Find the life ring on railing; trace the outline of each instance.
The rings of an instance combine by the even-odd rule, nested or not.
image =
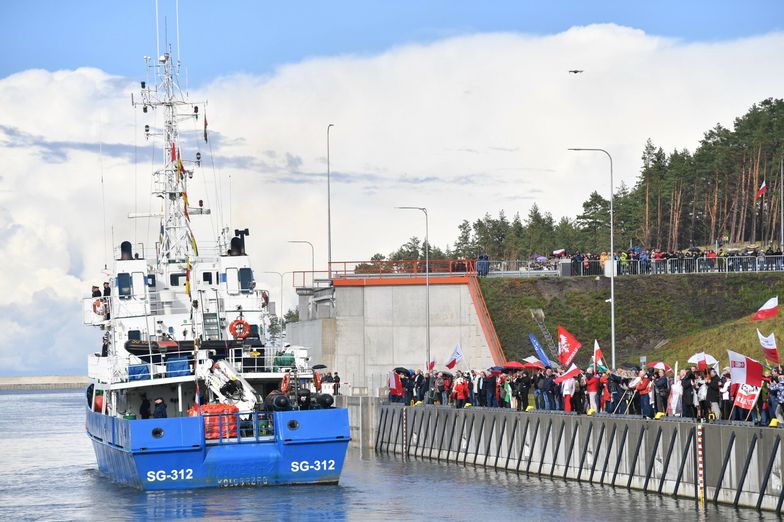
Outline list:
[[[238,319],[229,324],[229,330],[232,336],[236,339],[243,339],[247,338],[250,332],[250,326],[248,322],[242,319]]]
[[[321,387],[322,389],[321,382],[319,373],[314,371],[313,374],[313,380],[312,378],[314,388],[317,392],[321,392]]]
[[[97,315],[101,315],[101,316],[105,315],[105,307],[102,299],[98,298],[99,299],[95,299],[92,305],[93,312]]]
[[[289,389],[290,379],[290,375],[289,373],[285,373],[281,381],[280,388],[281,392],[285,394],[287,394]]]

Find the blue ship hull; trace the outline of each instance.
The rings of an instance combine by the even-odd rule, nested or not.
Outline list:
[[[338,483],[350,439],[347,409],[322,409],[269,413],[272,424],[268,435],[259,436],[259,432],[252,429],[252,436],[243,436],[241,432],[230,438],[205,439],[205,419],[199,416],[161,419],[127,420],[87,411],[87,433],[92,441],[100,471],[118,483],[145,490],[188,489],[192,488],[258,486],[298,484]],[[255,416],[252,421],[255,427],[259,423]]]

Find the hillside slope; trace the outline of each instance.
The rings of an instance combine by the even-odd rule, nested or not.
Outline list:
[[[781,344],[781,335],[784,330],[784,320],[780,317],[759,322],[751,321],[748,316],[739,319],[726,322],[700,331],[675,338],[648,354],[649,360],[662,360],[673,366],[677,360],[682,367],[691,355],[703,351],[717,358],[722,368],[728,365],[728,349],[747,355],[765,363],[764,354],[759,344],[756,331],[757,327],[765,335],[775,332],[777,340],[777,344]]]
[[[784,295],[784,273],[763,273],[759,274],[714,274],[620,277],[616,278],[616,363],[638,362],[641,354],[653,360],[653,348],[664,341],[679,338],[677,347],[695,341],[688,336],[725,323],[748,317],[773,295]],[[498,278],[481,278],[481,286],[491,317],[508,359],[517,359],[534,353],[526,334],[532,332],[539,336],[539,330],[530,315],[529,308],[542,308],[546,316],[546,325],[554,337],[559,323],[570,331],[585,345],[575,362],[585,364],[590,357],[593,338],[598,339],[609,360],[610,348],[610,305],[604,301],[609,297],[609,280],[603,277],[595,278],[575,278],[506,279]],[[665,354],[666,344],[659,352]]]

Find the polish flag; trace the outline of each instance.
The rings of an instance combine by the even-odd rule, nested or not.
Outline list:
[[[391,392],[393,391],[397,392],[402,391],[402,385],[400,377],[396,372],[390,370],[389,377],[389,388]]]
[[[432,358],[427,364],[427,370],[429,371],[433,371],[436,363],[435,358]]]
[[[572,364],[562,375],[554,379],[555,384],[559,384],[567,379],[575,377],[581,373],[581,371],[576,365]]]
[[[775,364],[780,364],[774,333],[772,333],[766,337],[762,335],[758,328],[757,330],[758,336],[762,348],[765,355],[766,360]]]
[[[705,354],[705,352],[701,352],[701,357],[697,362],[697,366],[698,370],[703,371],[707,371],[708,367],[707,358]]]
[[[736,384],[746,384],[758,387],[762,387],[763,371],[763,367],[761,363],[744,355],[728,350],[730,366],[731,381]]]
[[[593,358],[594,373],[598,372],[597,371],[597,366],[604,358],[603,354],[599,346],[598,342],[599,341],[595,339],[594,345]]]
[[[756,199],[761,197],[766,193],[767,189],[765,180],[764,179],[756,195]]]
[[[778,312],[778,298],[777,296],[770,299],[752,316],[752,320],[762,320],[771,318],[776,316]]]
[[[558,329],[558,359],[563,366],[569,366],[574,358],[581,345],[574,336],[561,326],[559,324]]]
[[[457,363],[463,359],[463,355],[459,344],[457,344],[454,349],[452,353],[447,361],[446,366],[449,369],[453,369]]]

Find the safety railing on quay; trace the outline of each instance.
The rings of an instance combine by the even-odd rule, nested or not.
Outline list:
[[[476,261],[468,259],[431,259],[428,263],[423,259],[418,260],[382,260],[360,261],[340,261],[331,263],[331,270],[325,271],[295,271],[292,275],[294,288],[301,288],[312,287],[307,284],[310,283],[314,287],[330,285],[332,280],[374,278],[378,277],[391,278],[405,278],[422,277],[427,273],[431,278],[457,276],[476,273]]]
[[[430,261],[430,277],[440,277],[454,275],[473,275],[497,277],[584,276],[610,275],[609,260],[569,258],[549,258],[537,260],[471,260],[463,259]],[[621,258],[615,260],[616,276],[639,275],[665,275],[723,273],[784,272],[784,256],[703,256],[682,257],[666,259],[635,259]],[[425,272],[425,260],[407,260],[401,261],[379,260],[370,261],[332,262],[332,271],[296,271],[291,275],[294,288],[314,288],[330,286],[333,280],[358,278],[381,277],[400,278],[421,277]]]
[[[616,275],[676,275],[680,274],[770,272],[784,271],[784,256],[701,256],[664,259],[615,259]],[[609,275],[610,271],[608,264],[610,260],[563,258],[545,261],[489,261],[489,275],[495,275],[499,273],[521,272],[532,273],[540,272],[544,273],[548,270],[557,270],[560,275],[583,276]],[[567,273],[561,268],[564,264],[570,267]]]

